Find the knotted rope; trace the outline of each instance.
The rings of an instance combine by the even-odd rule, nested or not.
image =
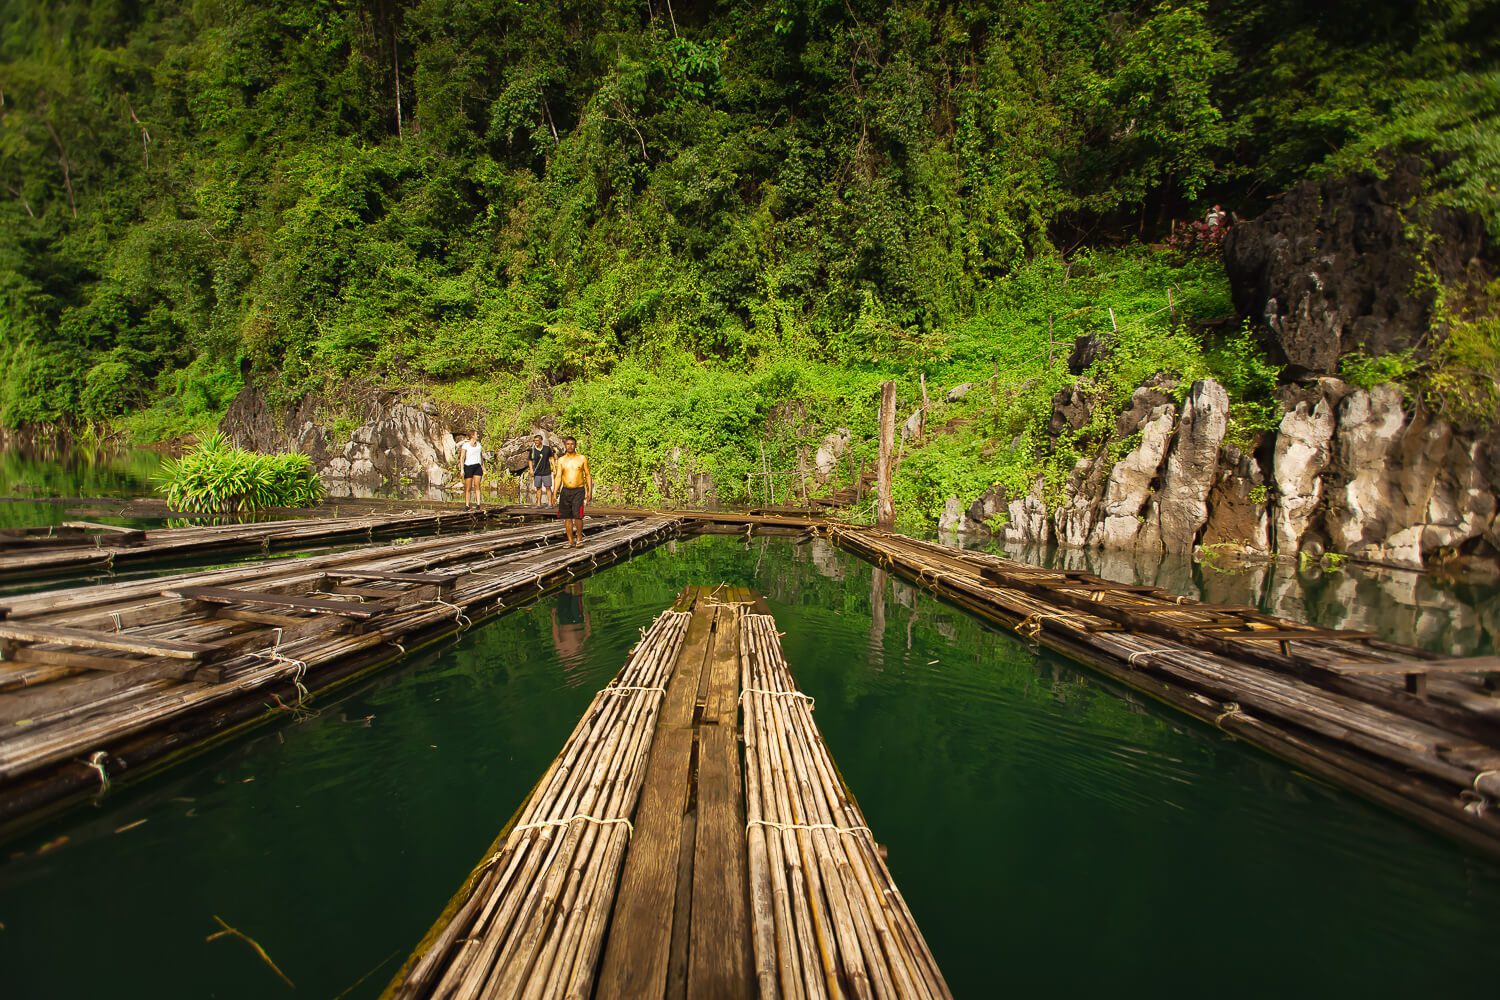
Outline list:
[[[541,820],[517,826],[512,829],[511,835],[531,830],[570,825],[573,821],[582,820],[599,825],[622,825],[626,827],[628,835],[633,837],[633,825],[630,819],[597,817],[586,814],[576,814],[566,818]]]
[[[663,687],[650,686],[612,685],[600,690],[599,694],[603,695],[626,694],[649,692],[665,696],[667,690]]]
[[[85,763],[89,767],[95,771],[100,781],[99,794],[107,792],[110,786],[110,779],[105,764],[108,758],[107,752],[101,750],[93,752]]]
[[[279,649],[283,635],[283,629],[278,627],[274,629],[275,635],[275,641],[271,650],[267,653],[256,654],[270,659],[274,662],[288,664],[294,668],[291,679],[298,693],[297,707],[301,708],[310,694],[303,681],[308,666],[305,661],[282,654]]]
[[[1178,650],[1170,649],[1150,649],[1130,653],[1127,660],[1128,665],[1132,668],[1136,668],[1138,664],[1138,660],[1151,656],[1175,652]]]
[[[746,825],[746,833],[749,834],[751,827],[755,826],[770,827],[781,832],[803,830],[809,831],[818,830],[825,830],[834,831],[839,833],[852,834],[861,832],[873,838],[873,832],[866,826],[859,826],[841,827],[833,824],[821,823],[806,824],[792,823],[782,823],[775,821],[763,819],[750,819]]]
[[[771,697],[790,698],[804,700],[808,703],[809,712],[815,708],[815,699],[811,696],[799,691],[782,691],[754,688],[747,688],[742,690],[738,703],[743,704],[746,695],[759,695]]]
[[[472,626],[472,620],[466,615],[461,607],[457,605],[439,598],[434,598],[421,603],[440,605],[453,611],[455,616],[455,621],[459,627],[458,631],[462,633]]]

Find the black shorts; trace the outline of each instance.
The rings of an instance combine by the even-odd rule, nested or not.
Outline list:
[[[564,487],[558,493],[559,514],[562,519],[569,520],[577,520],[582,518],[582,513],[586,491],[584,487]]]
[[[482,464],[467,464],[463,466],[463,479],[481,476],[483,472]]]

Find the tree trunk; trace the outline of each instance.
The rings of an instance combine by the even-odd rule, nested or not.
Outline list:
[[[892,497],[892,460],[894,447],[896,408],[896,387],[894,381],[887,381],[882,384],[879,420],[879,458],[877,466],[877,524],[884,529],[894,527],[894,511]]]

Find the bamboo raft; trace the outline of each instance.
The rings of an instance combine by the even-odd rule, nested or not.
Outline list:
[[[1324,629],[1262,613],[1251,608],[1200,603],[1144,586],[1127,586],[1077,571],[1059,571],[944,547],[873,529],[828,525],[823,532],[830,541],[937,594],[981,618],[1070,657],[1330,781],[1491,854],[1500,855],[1500,701],[1495,686],[1500,657],[1443,658],[1355,631]]]
[[[678,533],[680,521],[657,518],[592,518],[580,548],[566,547],[560,522],[371,547],[292,560],[270,560],[240,567],[14,597],[0,627],[0,831],[167,762],[212,738],[307,707],[314,694],[397,659],[409,651]]]
[[[385,994],[390,997],[866,997],[949,997],[948,989],[860,811],[842,782],[812,719],[812,699],[796,690],[762,600],[744,588],[690,588],[649,628],[614,682],[598,693],[558,756]]]
[[[116,566],[190,557],[201,558],[240,552],[283,550],[433,531],[448,527],[470,530],[506,517],[498,508],[467,511],[450,505],[448,509],[411,509],[371,512],[348,516],[322,516],[244,524],[239,523],[142,530],[83,520],[68,521],[40,528],[0,530],[0,582],[28,580],[43,576],[85,572],[111,572]]]

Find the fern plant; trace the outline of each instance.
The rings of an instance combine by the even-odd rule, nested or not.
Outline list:
[[[312,506],[322,501],[324,490],[308,456],[298,453],[261,454],[234,446],[221,434],[215,433],[208,436],[181,458],[164,462],[157,487],[172,510],[218,513],[234,513],[278,506],[291,507]]]

